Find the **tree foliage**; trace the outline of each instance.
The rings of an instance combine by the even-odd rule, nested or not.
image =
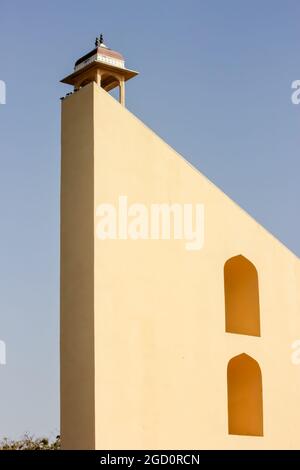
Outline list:
[[[51,441],[47,438],[36,438],[26,433],[20,440],[12,440],[5,437],[0,443],[0,450],[60,450],[60,436],[56,436],[55,440]]]

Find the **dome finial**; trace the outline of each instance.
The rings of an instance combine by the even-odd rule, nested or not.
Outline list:
[[[101,33],[99,37],[96,37],[95,44],[96,47],[103,47],[107,48],[106,47],[104,43],[103,34]]]

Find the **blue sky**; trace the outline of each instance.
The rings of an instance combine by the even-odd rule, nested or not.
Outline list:
[[[16,437],[27,431],[37,435],[55,436],[59,431],[59,197],[60,157],[60,98],[69,88],[58,81],[72,71],[74,61],[93,47],[95,36],[103,32],[106,45],[125,54],[127,67],[139,70],[141,75],[127,84],[127,107],[169,143],[299,256],[300,252],[299,181],[300,107],[291,103],[291,82],[300,78],[300,55],[299,32],[300,4],[298,0],[212,0],[160,1],[114,0],[114,2],[54,0],[50,1],[26,1],[0,0],[0,79],[7,83],[7,104],[0,106],[0,212],[1,216],[0,271],[0,338],[7,343],[7,366],[0,366],[0,436]]]

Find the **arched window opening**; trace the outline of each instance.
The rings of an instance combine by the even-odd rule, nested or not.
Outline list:
[[[81,88],[87,85],[92,82],[94,81],[90,78],[88,78],[84,80],[79,84],[78,88]]]
[[[105,74],[104,72],[101,77],[101,87],[105,90],[109,92],[110,91],[119,85],[119,80],[117,77],[110,74]]]
[[[125,105],[125,95],[124,80],[120,77],[109,74],[102,74],[101,79],[101,86],[104,90],[108,92],[117,100],[122,104]]]
[[[229,434],[240,435],[259,436],[263,436],[263,409],[262,386],[262,380],[261,371],[258,363],[252,358],[246,354],[241,354],[231,359],[228,364],[227,373],[228,401],[228,430]]]
[[[241,255],[229,259],[225,264],[224,269],[225,306],[226,328],[226,332],[256,336],[260,336],[260,320],[259,297],[258,275],[255,266],[247,259]]]

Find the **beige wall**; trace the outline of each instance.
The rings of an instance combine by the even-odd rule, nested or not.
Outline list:
[[[61,424],[62,446],[66,448],[95,448],[95,392],[94,369],[94,237],[93,214],[94,210],[93,197],[94,190],[93,179],[94,150],[93,127],[93,98],[90,91],[84,87],[76,99],[64,101],[62,108],[62,150],[61,173]]]
[[[300,368],[290,363],[291,343],[300,337],[300,271],[298,258],[289,251],[133,115],[103,90],[91,84],[63,101],[63,160],[69,162],[62,174],[62,268],[62,357],[62,436],[66,435],[64,447],[90,447],[93,441],[91,420],[95,411],[95,442],[98,449],[283,448],[300,448],[298,425],[300,421]],[[126,240],[98,240],[91,232],[91,210],[94,210],[94,234],[97,221],[95,209],[102,202],[117,203],[119,195],[127,195],[129,203],[205,203],[205,243],[201,251],[185,251],[184,241]],[[261,367],[263,383],[264,438],[228,435],[227,408],[227,365],[230,358],[245,352],[255,359]],[[258,270],[261,320],[261,337],[225,333],[225,311],[223,269],[226,259],[240,254],[249,259]],[[75,427],[80,421],[87,430],[88,438]],[[73,241],[76,220],[80,228]],[[79,380],[82,373],[88,381]],[[93,235],[94,247],[90,244]]]

